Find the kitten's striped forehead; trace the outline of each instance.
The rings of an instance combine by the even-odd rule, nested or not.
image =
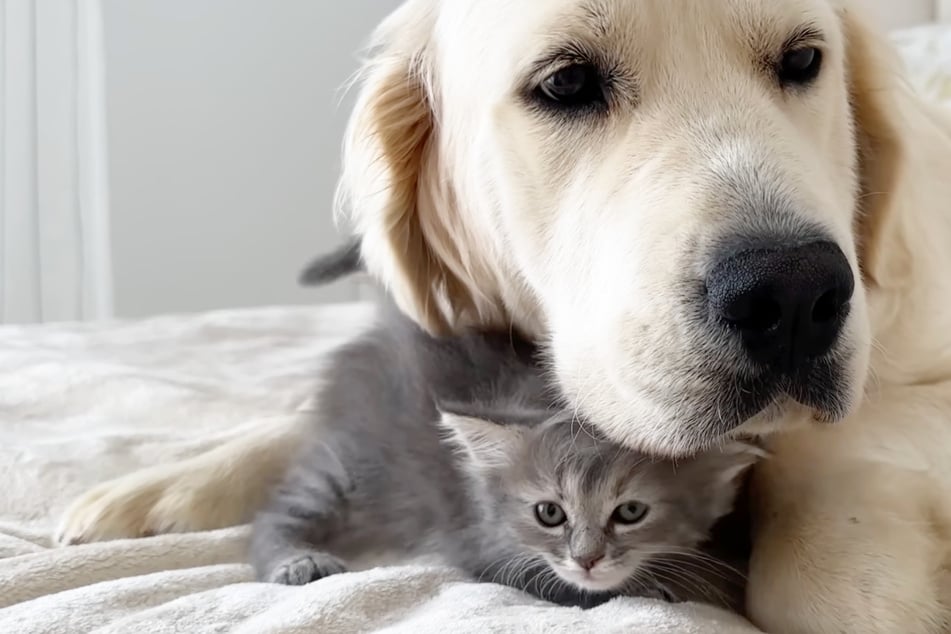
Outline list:
[[[599,437],[589,426],[575,420],[552,420],[540,432],[532,460],[537,466],[548,465],[549,469],[540,469],[540,473],[548,471],[563,499],[590,500],[601,502],[614,499],[626,493],[646,464],[653,462],[648,456],[632,451]]]

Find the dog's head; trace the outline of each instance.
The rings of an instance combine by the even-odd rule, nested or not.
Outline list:
[[[855,407],[865,387],[871,337],[864,290],[888,267],[880,262],[891,188],[900,152],[887,101],[894,71],[889,49],[851,12],[834,0],[636,0],[481,0],[410,0],[383,24],[365,72],[346,152],[341,201],[363,237],[363,257],[370,271],[388,286],[402,308],[435,333],[470,325],[518,327],[545,340],[558,381],[572,402],[614,440],[668,455],[692,451],[737,431],[765,431],[794,412],[819,421],[838,421]]]

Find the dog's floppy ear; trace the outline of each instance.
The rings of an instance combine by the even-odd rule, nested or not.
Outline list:
[[[485,325],[501,321],[499,302],[487,301],[485,269],[478,266],[478,259],[465,250],[478,248],[467,231],[464,211],[458,208],[458,200],[442,152],[439,135],[437,80],[432,58],[432,35],[435,18],[434,0],[408,0],[382,24],[375,35],[369,57],[358,80],[361,87],[345,145],[343,171],[338,194],[338,210],[347,216],[362,239],[362,258],[369,272],[388,289],[399,307],[432,334],[445,334],[461,328],[465,319]]]
[[[874,286],[893,286],[906,275],[909,258],[908,245],[903,235],[900,221],[901,201],[907,199],[903,190],[906,182],[906,141],[903,100],[909,89],[904,82],[904,71],[899,57],[882,32],[870,24],[868,18],[850,3],[841,13],[846,40],[850,95],[857,138],[860,185],[856,232],[858,240],[860,265],[867,284]]]

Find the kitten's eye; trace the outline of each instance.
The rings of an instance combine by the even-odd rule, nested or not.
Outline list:
[[[545,78],[538,89],[542,98],[557,105],[569,108],[579,108],[595,105],[604,105],[606,101],[601,74],[592,64],[578,63],[564,67]]]
[[[618,524],[631,525],[641,522],[646,516],[649,510],[648,505],[638,502],[628,502],[617,507],[612,514],[612,520]]]
[[[785,52],[780,61],[777,68],[777,74],[780,81],[784,86],[804,85],[813,81],[819,74],[823,58],[822,51],[815,47],[803,47]]]
[[[552,502],[544,502],[536,505],[535,510],[535,514],[536,518],[541,525],[551,528],[557,527],[565,523],[567,519],[565,512],[560,505]]]

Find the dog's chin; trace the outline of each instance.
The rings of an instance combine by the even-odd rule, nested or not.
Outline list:
[[[762,435],[789,429],[801,422],[835,423],[847,417],[856,401],[856,392],[864,388],[855,385],[854,368],[855,355],[849,348],[844,347],[827,357],[807,361],[793,371],[780,373],[762,369],[749,368],[740,375],[732,374],[717,381],[719,388],[712,391],[698,411],[716,410],[717,416],[708,418],[705,430],[710,437],[746,435]]]
[[[780,392],[763,409],[727,433],[730,438],[743,437],[762,437],[781,432],[791,431],[809,425],[819,423],[836,423],[847,415],[849,408],[845,406],[825,407],[808,402],[803,402],[784,392]],[[839,403],[837,398],[832,402]]]
[[[747,366],[741,369],[721,368],[701,382],[702,387],[687,391],[688,396],[675,390],[654,395],[650,390],[636,389],[637,381],[623,374],[611,375],[606,382],[609,398],[582,400],[580,407],[586,418],[608,439],[636,450],[669,457],[689,456],[714,447],[731,438],[768,435],[794,429],[805,423],[835,423],[847,417],[860,399],[865,386],[856,368],[862,360],[846,349],[827,359],[820,359],[804,365],[793,374],[778,375]]]
[[[865,387],[854,385],[855,381],[849,377],[848,363],[818,362],[805,368],[795,376],[783,377],[763,383],[764,392],[750,396],[766,403],[760,410],[736,427],[732,434],[739,435],[764,435],[787,430],[809,423],[835,423],[848,416],[857,399],[855,394]]]

